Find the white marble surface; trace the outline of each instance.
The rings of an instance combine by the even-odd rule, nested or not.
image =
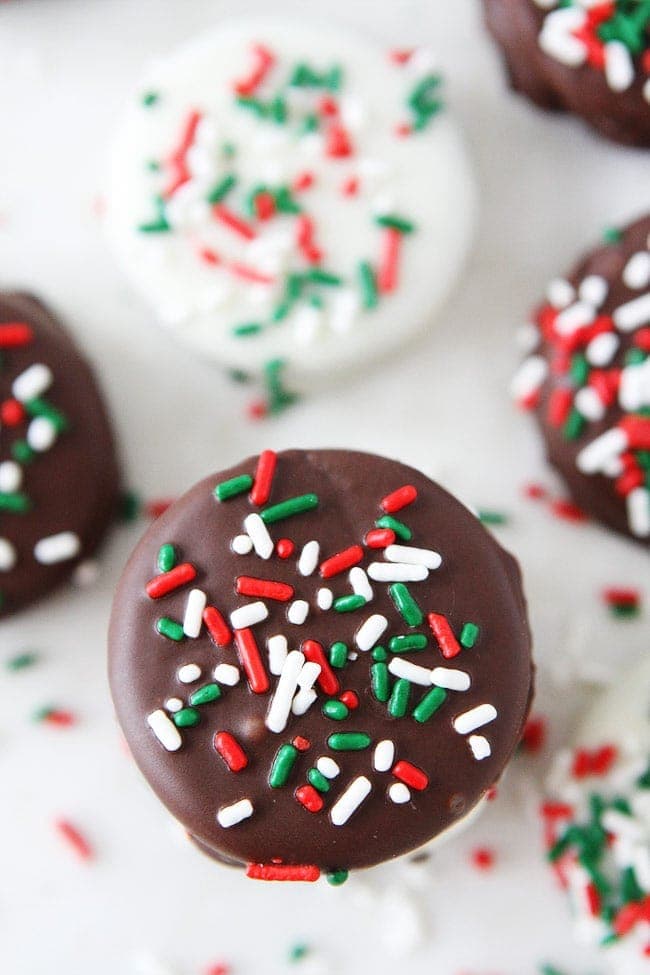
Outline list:
[[[352,386],[322,394],[263,426],[242,421],[245,391],[229,387],[213,369],[176,347],[157,329],[112,264],[95,211],[104,178],[107,140],[144,59],[156,56],[226,14],[267,10],[264,0],[11,0],[0,5],[0,218],[0,285],[33,288],[63,313],[99,367],[114,412],[129,481],[148,497],[176,494],[207,472],[264,447],[346,445],[384,452],[421,467],[476,505],[507,509],[512,520],[498,535],[522,558],[542,678],[536,710],[553,716],[553,741],[570,725],[587,690],[579,675],[607,676],[647,649],[647,622],[614,623],[596,599],[603,584],[638,584],[647,579],[647,555],[593,526],[570,526],[519,495],[523,480],[550,479],[527,421],[513,414],[505,390],[516,357],[511,334],[545,284],[608,224],[631,218],[649,206],[648,157],[600,143],[571,120],[542,116],[505,93],[493,52],[482,33],[474,0],[292,0],[273,5],[295,16],[326,13],[392,44],[426,42],[438,48],[449,78],[451,99],[465,127],[481,184],[483,211],[477,244],[462,286],[425,342]],[[0,970],[11,975],[117,975],[202,975],[208,963],[224,958],[242,975],[290,971],[286,951],[297,940],[313,945],[315,954],[290,970],[349,974],[360,971],[487,975],[527,975],[548,959],[578,975],[603,968],[573,944],[564,907],[540,861],[540,842],[533,811],[546,757],[515,764],[497,800],[471,830],[447,845],[424,872],[392,866],[338,889],[256,885],[190,851],[121,749],[105,681],[105,627],[112,587],[139,528],[116,531],[103,558],[101,580],[91,591],[62,594],[0,627],[1,659],[26,646],[41,653],[40,665],[17,675],[0,669],[0,867]],[[79,825],[97,849],[94,863],[78,863],[53,831],[52,820],[63,814]],[[74,729],[58,730],[29,722],[34,708],[50,703],[76,711],[80,721]],[[499,860],[491,873],[477,874],[467,860],[478,845],[494,846]]]

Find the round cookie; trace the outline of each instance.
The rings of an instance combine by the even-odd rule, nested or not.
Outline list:
[[[549,860],[570,899],[577,937],[585,943],[602,946],[618,975],[640,975],[647,971],[650,942],[650,657],[616,680],[601,696],[581,725],[572,749],[559,754],[549,782],[549,797],[543,806]]]
[[[323,871],[339,882],[349,869],[370,866],[419,847],[468,815],[501,774],[520,737],[531,700],[533,675],[530,640],[518,566],[465,507],[416,470],[374,455],[332,450],[266,452],[197,484],[150,527],[128,563],[115,596],[109,636],[111,686],[117,714],[136,761],[158,795],[202,850],[219,860],[246,867],[249,876],[262,879],[315,880]]]
[[[281,365],[292,388],[306,391],[323,375],[363,369],[369,361],[394,351],[430,320],[458,276],[469,245],[475,205],[474,184],[459,133],[445,106],[447,92],[434,60],[426,50],[388,52],[352,34],[271,19],[234,22],[194,41],[155,66],[127,111],[114,148],[106,225],[116,254],[136,289],[152,304],[162,325],[200,354],[245,374],[275,374]]]
[[[608,241],[591,252],[568,276],[550,282],[545,303],[539,307],[522,336],[531,350],[513,381],[512,392],[519,404],[534,413],[545,442],[548,457],[565,481],[575,502],[595,519],[646,544],[650,544],[650,218],[645,217],[621,231],[608,231]]]
[[[581,117],[602,135],[617,142],[644,147],[650,146],[650,6],[645,1],[607,0],[484,0],[486,24],[501,49],[512,87],[543,108],[569,111]]]
[[[8,614],[36,600],[70,577],[78,564],[93,555],[118,507],[119,475],[109,420],[92,372],[65,330],[44,305],[30,295],[0,293],[0,615]]]

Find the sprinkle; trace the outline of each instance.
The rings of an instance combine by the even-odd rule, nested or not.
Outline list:
[[[366,573],[361,567],[355,566],[350,571],[348,579],[354,593],[363,597],[367,603],[373,600],[374,594]]]
[[[29,425],[26,436],[27,444],[35,451],[40,452],[44,452],[50,449],[56,441],[57,435],[57,431],[56,427],[50,420],[45,417],[36,417]]]
[[[638,290],[650,286],[650,253],[646,251],[639,251],[630,258],[623,271],[623,280],[627,287],[631,289]]]
[[[410,541],[412,537],[412,531],[402,522],[389,515],[385,515],[376,520],[375,525],[377,528],[391,530],[395,533],[395,535],[403,541]]]
[[[224,828],[230,828],[251,817],[253,813],[253,806],[249,798],[244,798],[230,805],[221,807],[217,814],[217,822]]]
[[[183,701],[177,697],[172,697],[174,698],[169,698],[165,701],[164,706],[167,711],[173,714],[177,713],[183,709]]]
[[[286,636],[279,634],[268,638],[267,643],[269,662],[269,671],[275,676],[280,675],[287,656],[288,648]]]
[[[377,661],[371,665],[371,685],[373,693],[376,699],[383,703],[388,701],[390,694],[390,687],[388,669],[385,663],[381,661]]]
[[[244,520],[244,527],[252,542],[254,548],[257,555],[266,560],[270,558],[273,553],[274,545],[262,517],[255,513],[250,513]]]
[[[392,637],[389,642],[389,647],[392,653],[405,653],[413,651],[419,651],[425,649],[428,644],[428,638],[423,634],[410,634]]]
[[[396,608],[406,623],[410,626],[420,626],[424,620],[424,616],[416,601],[411,594],[407,586],[402,583],[395,583],[389,587],[389,593],[394,603]]]
[[[145,587],[147,595],[152,599],[157,599],[165,596],[196,578],[196,569],[191,563],[183,563],[170,570],[170,571],[157,576],[150,580]]]
[[[340,690],[340,684],[338,679],[331,668],[321,644],[314,640],[305,640],[302,646],[302,651],[307,661],[312,664],[317,664],[320,668],[317,678],[319,686],[324,693],[330,696],[338,694]]]
[[[357,564],[363,559],[364,555],[363,549],[358,545],[354,545],[329,558],[322,563],[319,570],[321,577],[327,579],[339,574]]]
[[[380,549],[385,548],[394,543],[396,538],[395,532],[391,529],[382,528],[369,531],[366,535],[364,541],[369,548],[376,549]]]
[[[366,599],[362,596],[357,594],[353,594],[336,598],[333,603],[334,609],[336,612],[343,613],[352,612],[366,605]]]
[[[292,713],[297,716],[301,716],[305,714],[317,699],[317,693],[311,688],[302,688],[292,702]]]
[[[33,340],[34,336],[33,330],[29,324],[22,322],[8,322],[0,324],[0,349],[19,348],[31,344]]]
[[[278,521],[307,511],[312,510],[318,506],[319,502],[318,496],[314,494],[305,494],[279,503],[266,509],[261,512],[261,518],[265,524],[272,524]]]
[[[471,685],[471,679],[468,673],[458,670],[441,667],[436,667],[431,672],[431,682],[437,686],[444,688],[461,692],[467,691]]]
[[[461,630],[460,643],[462,647],[469,649],[473,648],[478,638],[480,631],[479,627],[475,624],[471,622],[466,622]]]
[[[320,876],[320,870],[318,866],[300,865],[255,864],[251,863],[247,866],[246,876],[253,879],[271,881],[316,882]]]
[[[650,292],[620,306],[614,311],[613,316],[614,322],[618,329],[624,332],[631,332],[644,325],[650,323]],[[18,397],[14,390],[14,395]]]
[[[434,636],[438,642],[442,654],[445,659],[451,659],[461,652],[461,647],[454,635],[450,625],[446,617],[440,614],[430,613],[427,617],[430,627]]]
[[[481,761],[491,756],[491,747],[487,739],[481,735],[469,735],[468,742],[474,757],[477,761]]]
[[[376,644],[389,625],[386,617],[380,614],[374,614],[365,621],[358,630],[355,636],[355,641],[358,648],[362,651],[368,651]]]
[[[623,92],[631,86],[635,77],[635,67],[629,49],[624,43],[615,40],[607,42],[604,47],[605,61],[605,74],[610,88],[616,92]]]
[[[473,850],[471,854],[471,863],[476,869],[484,871],[491,869],[494,865],[496,857],[492,849],[479,847]]]
[[[10,658],[4,663],[7,670],[16,672],[33,666],[38,660],[38,656],[35,652],[29,651],[24,651]]]
[[[320,588],[317,592],[316,596],[319,609],[326,611],[332,607],[333,603],[333,592],[328,588]]]
[[[420,723],[424,723],[431,718],[447,699],[447,692],[443,689],[436,686],[429,691],[416,706],[412,712],[414,719]]]
[[[370,564],[367,571],[369,576],[373,581],[390,582],[415,582],[425,580],[429,574],[429,570],[423,565],[416,565],[396,562],[392,563],[380,563],[376,562]]]
[[[404,678],[398,678],[394,684],[388,704],[388,710],[390,715],[395,718],[401,718],[406,714],[411,687],[410,681]]]
[[[157,560],[157,566],[160,573],[166,573],[173,569],[176,564],[176,552],[174,546],[169,543],[164,543],[159,550]]]
[[[8,460],[0,463],[0,493],[5,494],[11,494],[18,491],[22,483],[23,474],[20,465],[13,461]]]
[[[422,791],[426,789],[429,783],[429,779],[425,772],[416,766],[407,761],[399,760],[392,769],[392,774],[401,781],[412,788],[418,791]]]
[[[388,227],[384,231],[380,264],[377,276],[377,284],[379,292],[383,294],[388,294],[393,292],[397,289],[401,246],[403,234],[395,227]]]
[[[371,739],[369,735],[361,732],[338,732],[329,736],[328,741],[328,746],[335,751],[356,751],[363,750],[369,747],[371,743]]]
[[[416,229],[413,222],[394,214],[379,214],[375,219],[375,223],[381,227],[392,228],[403,234],[410,234]],[[415,496],[417,496],[417,490],[408,485],[406,490],[415,491]],[[409,504],[413,498],[404,503]],[[383,510],[389,511],[388,507]],[[399,510],[398,507],[392,510]]]
[[[328,700],[323,704],[322,711],[324,716],[337,721],[343,720],[349,716],[349,710],[343,702],[334,700]]]
[[[376,307],[378,303],[378,295],[376,278],[375,273],[370,263],[366,261],[360,261],[358,265],[358,274],[361,292],[362,302],[364,308],[370,310]]]
[[[381,772],[386,772],[390,770],[394,762],[395,748],[393,741],[389,740],[382,740],[376,745],[373,756],[373,766],[376,771]]]
[[[93,859],[93,852],[92,848],[80,831],[67,820],[61,819],[57,819],[54,824],[56,830],[81,860],[87,861]]]
[[[502,525],[507,523],[508,517],[505,512],[492,509],[480,509],[477,513],[477,515],[482,524],[491,525]]]
[[[7,572],[14,568],[17,560],[17,556],[15,548],[6,538],[0,538],[0,572]]]
[[[532,716],[526,722],[520,743],[521,749],[529,754],[536,754],[541,751],[544,746],[547,732],[547,724],[545,718]]]
[[[291,651],[285,658],[282,669],[266,718],[266,725],[269,730],[275,733],[280,733],[285,729],[291,710],[292,701],[298,685],[298,677],[305,661],[304,655],[297,651]]]
[[[231,173],[224,176],[213,188],[207,195],[207,201],[212,205],[220,203],[234,187],[237,183],[237,179],[235,175]]]
[[[240,679],[240,673],[238,668],[232,664],[220,663],[214,668],[213,675],[215,680],[227,686],[236,686]]]
[[[410,801],[411,797],[410,789],[403,783],[399,782],[397,783],[392,783],[388,790],[388,794],[391,801],[396,804],[404,804]]]
[[[248,759],[242,747],[230,733],[223,731],[215,733],[213,740],[213,745],[216,751],[224,761],[229,770],[235,773],[242,771],[248,764]]]
[[[642,486],[628,493],[626,500],[628,520],[631,532],[636,536],[640,538],[650,537],[650,491]]]
[[[46,565],[50,565],[75,558],[81,552],[81,543],[77,533],[66,531],[40,539],[34,546],[34,556],[39,563]]]
[[[246,674],[249,685],[252,691],[259,694],[264,693],[269,689],[269,682],[253,632],[247,629],[235,629],[235,642],[241,664]]]
[[[360,776],[355,778],[331,809],[330,814],[331,823],[335,826],[342,826],[347,822],[371,792],[372,788],[371,781],[365,776]]]
[[[147,715],[147,722],[156,737],[166,750],[171,752],[176,751],[182,746],[182,740],[179,731],[162,709],[158,709]]]
[[[283,744],[278,750],[275,755],[269,775],[269,784],[271,788],[281,788],[286,784],[292,771],[298,757],[299,751],[293,744]]]
[[[259,600],[245,605],[233,611],[230,615],[230,621],[234,630],[239,630],[246,629],[263,621],[268,617],[269,613],[265,604]]]
[[[232,641],[232,635],[228,626],[221,613],[214,606],[207,606],[203,612],[202,617],[212,641],[219,647],[225,647]]]
[[[332,780],[338,776],[340,772],[340,767],[333,759],[327,756],[321,756],[316,763],[316,767],[321,774],[326,778]]]
[[[624,430],[619,427],[614,427],[595,439],[579,452],[576,459],[578,468],[582,473],[591,474],[601,471],[609,460],[628,448],[628,437]]]
[[[332,644],[330,648],[329,659],[330,665],[335,668],[341,669],[346,665],[348,658],[348,648],[346,644],[340,641]]]
[[[393,658],[388,665],[388,669],[390,673],[397,677],[422,686],[430,686],[432,682],[432,674],[431,670],[400,658]]]
[[[214,488],[214,494],[218,501],[223,502],[247,492],[251,487],[253,483],[252,477],[247,474],[242,474],[220,483]]]
[[[177,677],[180,682],[186,684],[193,683],[201,677],[201,668],[196,664],[191,663],[180,667],[177,672]]]
[[[424,566],[428,569],[433,570],[439,568],[442,563],[442,559],[439,553],[431,550],[393,544],[386,547],[384,554],[386,559],[391,562],[398,563],[405,563],[420,566]]]
[[[234,212],[228,208],[222,203],[218,203],[212,206],[212,212],[216,219],[229,229],[246,240],[253,240],[257,236],[254,229]],[[249,485],[245,490],[248,490]]]
[[[302,625],[306,620],[309,613],[309,603],[301,598],[292,602],[287,611],[287,618],[289,622],[295,625]]]
[[[220,698],[222,693],[220,687],[215,683],[209,683],[196,690],[190,695],[189,702],[192,707],[196,707],[205,704],[212,703]]]
[[[279,558],[286,559],[284,560],[291,558],[295,551],[295,545],[293,541],[287,538],[283,538],[278,540],[275,546],[275,550]]]
[[[43,395],[51,385],[54,377],[51,371],[45,364],[35,363],[22,372],[12,383],[12,392],[15,399],[22,403],[35,399]]]
[[[168,617],[160,617],[156,623],[156,629],[159,634],[167,638],[176,642],[180,642],[184,637],[184,633],[182,625],[178,622]]]
[[[311,540],[304,545],[299,558],[297,567],[300,574],[305,577],[311,575],[315,570],[317,566],[320,552],[320,546],[317,540]]]
[[[287,584],[246,576],[239,576],[236,580],[236,590],[238,594],[253,597],[258,597],[285,602],[289,600],[294,595],[294,590],[292,586]]]
[[[493,721],[497,716],[497,712],[493,705],[489,704],[481,704],[459,715],[453,719],[453,726],[457,733],[462,734],[467,734]]]

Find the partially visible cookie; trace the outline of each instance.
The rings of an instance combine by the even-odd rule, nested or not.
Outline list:
[[[68,334],[50,311],[33,296],[2,292],[0,304],[0,615],[6,615],[36,600],[70,577],[77,565],[94,553],[116,511],[119,488],[119,474],[110,422],[92,371]]]

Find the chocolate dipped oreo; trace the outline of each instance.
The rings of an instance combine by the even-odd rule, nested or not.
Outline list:
[[[340,450],[266,452],[197,484],[150,527],[128,563],[115,596],[109,636],[110,681],[117,714],[136,762],[157,794],[202,850],[219,860],[244,867],[251,878],[315,881],[322,872],[339,883],[348,870],[370,866],[417,848],[468,816],[500,776],[522,733],[532,693],[531,645],[518,566],[463,505],[416,470],[374,455]]]
[[[484,0],[486,25],[502,51],[511,86],[542,108],[568,111],[582,118],[603,136],[616,142],[643,147],[650,147],[650,8],[647,3],[624,0],[606,0],[602,2],[578,0]]]
[[[607,242],[595,249],[566,276],[550,282],[545,300],[522,333],[529,351],[512,384],[512,393],[519,404],[534,414],[545,442],[548,458],[565,481],[576,504],[592,517],[646,545],[650,544],[650,218],[644,217],[622,231],[608,231]]]
[[[77,566],[95,553],[116,510],[119,490],[119,474],[109,419],[92,371],[59,321],[38,300],[26,294],[1,293],[0,298],[0,612],[4,616],[40,598],[72,575]]]

